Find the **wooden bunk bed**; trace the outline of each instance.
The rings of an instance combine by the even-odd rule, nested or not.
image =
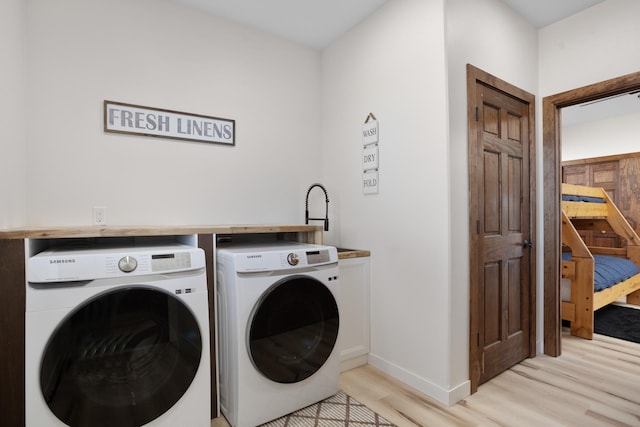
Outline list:
[[[562,319],[570,322],[571,334],[588,339],[593,339],[595,311],[626,295],[627,303],[640,305],[640,263],[640,239],[636,233],[603,189],[562,183],[562,241],[563,247],[562,278],[571,280],[570,300],[562,301]],[[587,246],[578,231],[612,231],[620,237],[622,242],[621,248]],[[610,260],[616,263],[626,263],[620,259],[628,259],[634,263],[622,267],[614,266],[615,271],[623,270],[623,277],[615,280],[623,280],[613,284],[603,284],[601,280],[603,273],[599,268],[607,268],[603,265]],[[612,274],[606,270],[604,274]]]

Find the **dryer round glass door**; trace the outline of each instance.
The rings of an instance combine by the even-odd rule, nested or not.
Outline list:
[[[40,385],[44,399],[52,412],[63,422],[72,426],[140,426],[158,418],[178,401],[189,387],[197,372],[202,352],[202,337],[195,317],[183,302],[170,293],[142,286],[116,290],[102,294],[77,308],[64,319],[51,336],[43,355],[40,374]]]
[[[249,353],[253,364],[260,373],[271,380],[280,383],[293,383],[301,381],[309,377],[319,370],[330,356],[337,341],[339,325],[339,319],[337,302],[329,289],[318,280],[307,276],[291,276],[276,283],[265,292],[255,306],[251,317],[248,338]]]

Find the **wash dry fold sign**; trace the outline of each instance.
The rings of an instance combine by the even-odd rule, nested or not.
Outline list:
[[[235,121],[233,120],[156,108],[104,100],[104,132],[132,134],[222,144],[235,145]]]

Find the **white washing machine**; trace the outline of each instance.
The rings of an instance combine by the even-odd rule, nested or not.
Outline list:
[[[337,345],[339,326],[338,297],[339,291],[337,248],[320,245],[298,244],[294,242],[270,242],[272,243],[219,245],[217,252],[217,290],[218,294],[220,402],[222,411],[232,427],[253,427],[285,415],[331,396],[338,391],[339,369],[339,353]]]
[[[160,246],[120,247],[86,245],[45,250],[27,259],[25,369],[26,427],[73,426],[98,426],[209,427],[211,415],[209,316],[204,253],[200,248],[174,243]]]

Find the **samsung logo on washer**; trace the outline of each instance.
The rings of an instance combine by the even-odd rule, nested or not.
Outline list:
[[[68,259],[53,259],[48,262],[51,264],[62,264],[75,263],[76,261],[76,259],[70,258]]]

